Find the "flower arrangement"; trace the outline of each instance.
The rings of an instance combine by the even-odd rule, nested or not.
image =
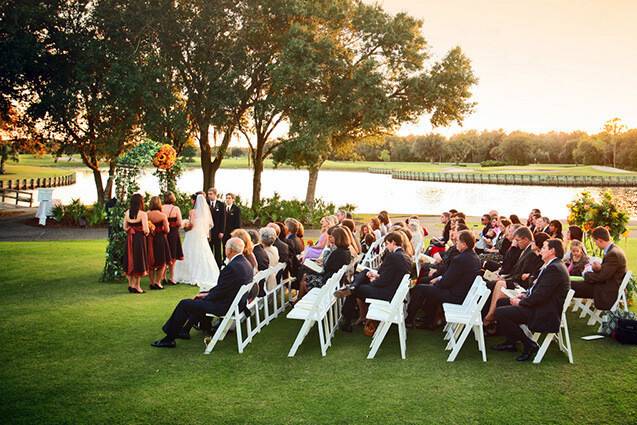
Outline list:
[[[171,145],[167,144],[163,144],[159,149],[154,156],[153,161],[153,165],[157,168],[163,170],[169,170],[176,164],[177,158],[177,154],[175,150]]]
[[[618,242],[623,237],[627,237],[628,233],[627,225],[629,220],[629,214],[612,196],[610,192],[603,193],[600,200],[596,201],[589,192],[582,192],[577,199],[567,205],[569,209],[568,224],[580,226],[589,237],[594,228],[599,226],[606,227],[614,241]]]

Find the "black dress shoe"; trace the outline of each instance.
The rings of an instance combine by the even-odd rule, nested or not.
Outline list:
[[[521,362],[530,360],[534,358],[539,349],[540,348],[536,345],[529,348],[525,348],[524,352],[519,356],[515,360]]]
[[[190,340],[191,338],[190,334],[186,332],[180,332],[176,337],[176,338],[186,340]]]
[[[134,291],[133,288],[129,286],[128,288],[128,292],[131,293],[135,292]]]
[[[497,351],[517,352],[517,349],[515,344],[507,343],[502,343],[494,346],[492,348]]]
[[[162,339],[163,340],[158,340],[151,343],[151,346],[158,348],[175,348],[176,344],[174,340],[173,341],[169,341]]]
[[[157,285],[155,284],[150,284],[150,290],[154,290],[159,289]]]

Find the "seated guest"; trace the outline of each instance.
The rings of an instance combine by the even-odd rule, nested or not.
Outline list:
[[[509,247],[503,255],[503,257],[499,272],[500,275],[506,275],[510,274],[512,270],[519,258],[521,254],[522,250],[518,247],[517,243],[514,238],[514,235],[518,228],[523,226],[520,224],[513,224],[507,229],[506,234],[507,232],[506,238],[509,242]]]
[[[201,292],[193,299],[184,299],[179,302],[163,328],[166,335],[163,339],[155,341],[150,345],[160,348],[172,348],[176,346],[175,339],[190,339],[189,332],[193,324],[200,322],[204,324],[209,322],[204,319],[207,312],[221,317],[226,314],[241,286],[248,284],[252,281],[253,275],[252,267],[242,254],[245,247],[241,239],[233,237],[226,242],[225,251],[227,258],[227,265],[221,270],[216,286],[208,292]],[[211,329],[204,329],[205,332],[210,333]]]
[[[512,224],[522,224],[519,218],[516,214],[512,214],[509,216],[509,220],[510,220]]]
[[[440,239],[439,240],[443,243],[447,243],[450,237],[451,225],[451,213],[449,212],[443,212],[440,217],[440,221],[444,226],[442,235]]]
[[[361,252],[366,253],[376,239],[374,235],[371,230],[370,225],[365,224],[360,227],[360,233],[359,231],[360,238]]]
[[[260,271],[268,269],[270,265],[269,257],[262,244],[261,243],[259,232],[253,229],[251,229],[246,231],[250,237],[253,247],[253,253],[255,257],[257,264],[257,270]],[[277,264],[276,263],[271,265],[273,266]]]
[[[413,325],[418,310],[422,308],[425,312],[424,328],[432,329],[436,328],[435,318],[443,303],[462,304],[480,270],[480,261],[474,250],[475,239],[471,231],[463,230],[458,235],[456,246],[459,253],[452,261],[445,273],[440,277],[435,279],[428,285],[418,285],[411,291],[411,300],[409,304],[407,322]]]
[[[380,229],[381,225],[381,224],[380,220],[376,217],[371,217],[369,225],[374,235],[376,240],[381,239],[382,237],[382,233]]]
[[[252,266],[255,273],[258,271],[258,263],[253,251],[253,245],[250,236],[246,230],[241,228],[233,230],[230,236],[240,238],[244,243],[244,249],[242,254],[248,261]]]
[[[563,240],[564,238],[562,232],[562,225],[560,221],[558,220],[551,220],[548,227],[548,232],[547,232],[551,238],[554,238]]]
[[[567,261],[569,260],[571,255],[570,248],[571,243],[576,240],[582,242],[583,240],[583,231],[580,227],[573,225],[568,227],[566,232],[564,241],[565,243],[565,253],[564,260]]]
[[[303,244],[302,240],[298,237],[299,227],[299,222],[292,218],[288,218],[285,220],[285,224],[287,231],[287,236],[285,241],[290,248],[290,254],[296,256],[300,255],[303,251]]]
[[[570,288],[568,272],[561,259],[563,255],[563,248],[562,241],[557,239],[549,239],[544,242],[541,249],[541,257],[544,263],[540,270],[537,278],[527,292],[512,299],[503,301],[503,305],[498,307],[495,314],[498,324],[498,331],[506,337],[505,342],[494,347],[497,351],[517,351],[516,344],[519,340],[524,346],[523,353],[515,359],[522,362],[533,358],[538,349],[537,344],[526,336],[519,325],[526,324],[532,332],[552,333],[559,332],[564,301]]]
[[[381,233],[383,236],[387,234],[391,225],[391,222],[387,211],[384,210],[379,212],[378,217],[381,223],[380,228]]]
[[[277,248],[273,245],[277,239],[276,232],[272,227],[264,227],[259,230],[260,244],[268,257],[268,263],[271,267],[276,266],[279,262],[280,257]],[[267,290],[271,290],[275,288],[277,283],[277,276],[271,274],[266,283]]]
[[[362,300],[364,310],[364,299],[371,298],[390,301],[394,295],[404,275],[409,273],[411,265],[411,259],[404,252],[402,248],[402,237],[396,232],[391,232],[385,237],[387,253],[377,272],[372,270],[360,272],[355,276],[352,288],[337,291],[336,297],[347,297],[343,307],[343,316],[339,326],[342,330],[348,332],[352,331],[352,322],[355,312],[357,299]],[[360,317],[365,317],[366,311],[360,311]]]
[[[463,224],[453,225],[450,234],[450,241],[452,242],[452,246],[448,249],[446,251],[435,254],[434,259],[438,262],[435,264],[423,267],[421,271],[421,276],[418,277],[417,284],[427,284],[431,282],[431,280],[443,275],[446,271],[454,258],[461,253],[456,246],[457,239],[458,235],[461,231],[468,230],[467,226]]]
[[[492,241],[492,247],[486,249],[480,256],[481,261],[484,263],[490,261],[498,263],[502,262],[506,253],[511,246],[511,240],[509,237],[509,231],[511,227],[511,223],[507,218],[497,220],[495,227],[498,231],[498,233]]]
[[[541,217],[541,213],[539,209],[535,208],[530,211],[527,221],[526,226],[526,227],[530,228],[533,233],[535,230],[535,222],[538,217]]]
[[[323,250],[327,246],[328,240],[327,229],[337,224],[337,220],[336,216],[330,216],[325,216],[321,218],[320,223],[321,226],[319,239],[313,246],[309,246],[305,249],[303,257],[305,259],[310,259],[314,260],[320,256]]]
[[[279,236],[282,228],[275,223],[269,223],[266,227],[273,229],[276,234],[276,238],[272,244],[276,249],[278,253],[279,262],[285,263],[287,264],[289,260],[289,247]]]
[[[341,227],[346,231],[348,238],[350,242],[349,248],[351,252],[352,256],[356,256],[362,252],[362,248],[358,239],[354,236],[355,226],[353,220],[349,219],[344,219],[341,224]]]
[[[488,286],[492,289],[490,296],[490,301],[485,305],[489,306],[486,314],[484,318],[484,325],[488,326],[494,321],[497,302],[501,299],[506,298],[506,295],[502,292],[502,288],[513,289],[517,286],[528,288],[542,265],[542,260],[539,254],[540,248],[545,241],[549,239],[547,234],[543,233],[536,234],[534,239],[528,227],[520,227],[515,234],[515,239],[522,252],[510,275],[501,280],[495,282],[487,282]]]
[[[564,261],[566,265],[570,276],[581,276],[585,268],[589,261],[588,256],[587,256],[582,242],[577,240],[571,241],[571,249],[569,259]]]
[[[607,310],[611,308],[617,299],[619,288],[626,272],[626,258],[624,252],[610,240],[610,235],[607,229],[603,227],[596,227],[592,233],[592,237],[597,247],[603,250],[604,254],[603,260],[601,264],[597,262],[592,264],[592,271],[584,273],[584,282],[573,282],[572,286],[575,291],[575,298],[593,298],[596,309]]]
[[[319,288],[323,286],[332,275],[338,271],[343,266],[349,264],[351,260],[350,243],[348,235],[344,227],[337,227],[332,230],[327,243],[334,248],[326,259],[323,264],[323,273],[317,273],[313,271],[307,270],[301,285],[301,297],[313,288]]]

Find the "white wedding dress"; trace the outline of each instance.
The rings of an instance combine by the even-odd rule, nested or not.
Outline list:
[[[209,207],[202,195],[198,195],[195,204],[194,213],[191,217],[192,226],[191,230],[186,232],[183,246],[184,260],[178,260],[175,265],[175,273],[174,280],[177,282],[199,286],[202,291],[208,291],[217,284],[219,273],[218,267],[208,242],[208,237],[210,230],[213,226],[213,222]]]

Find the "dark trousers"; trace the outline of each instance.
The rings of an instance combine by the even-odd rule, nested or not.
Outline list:
[[[575,291],[574,298],[594,298],[594,288],[593,284],[588,283],[584,282],[571,282],[571,288]]]
[[[217,237],[211,237],[209,244],[212,251],[217,264],[220,268],[223,263],[225,255],[224,246],[221,239]]]
[[[188,331],[193,324],[201,321],[205,323],[205,314],[209,313],[217,315],[222,315],[226,313],[224,307],[216,303],[204,300],[183,299],[178,303],[170,317],[163,327],[163,330],[166,334],[168,339],[174,340],[179,333],[183,331]]]
[[[526,336],[519,325],[528,323],[530,316],[530,311],[528,308],[509,305],[504,305],[496,308],[495,315],[497,322],[498,333],[504,335],[506,338],[506,342],[512,344],[520,340],[524,345],[526,351],[536,344]]]
[[[429,325],[434,325],[436,315],[443,303],[463,304],[464,297],[459,297],[453,294],[447,289],[440,288],[435,285],[429,284],[427,285],[417,285],[411,289],[410,298],[408,309],[407,322],[413,322],[419,310],[423,309],[425,313],[424,318],[425,323]]]
[[[387,287],[377,288],[379,287],[374,287],[367,277],[365,272],[360,272],[355,277],[353,282],[354,288],[351,295],[347,297],[344,303],[342,312],[344,321],[347,323],[351,322],[355,314],[357,305],[356,300],[359,299],[373,298],[387,301],[391,301],[396,291],[396,288]]]

